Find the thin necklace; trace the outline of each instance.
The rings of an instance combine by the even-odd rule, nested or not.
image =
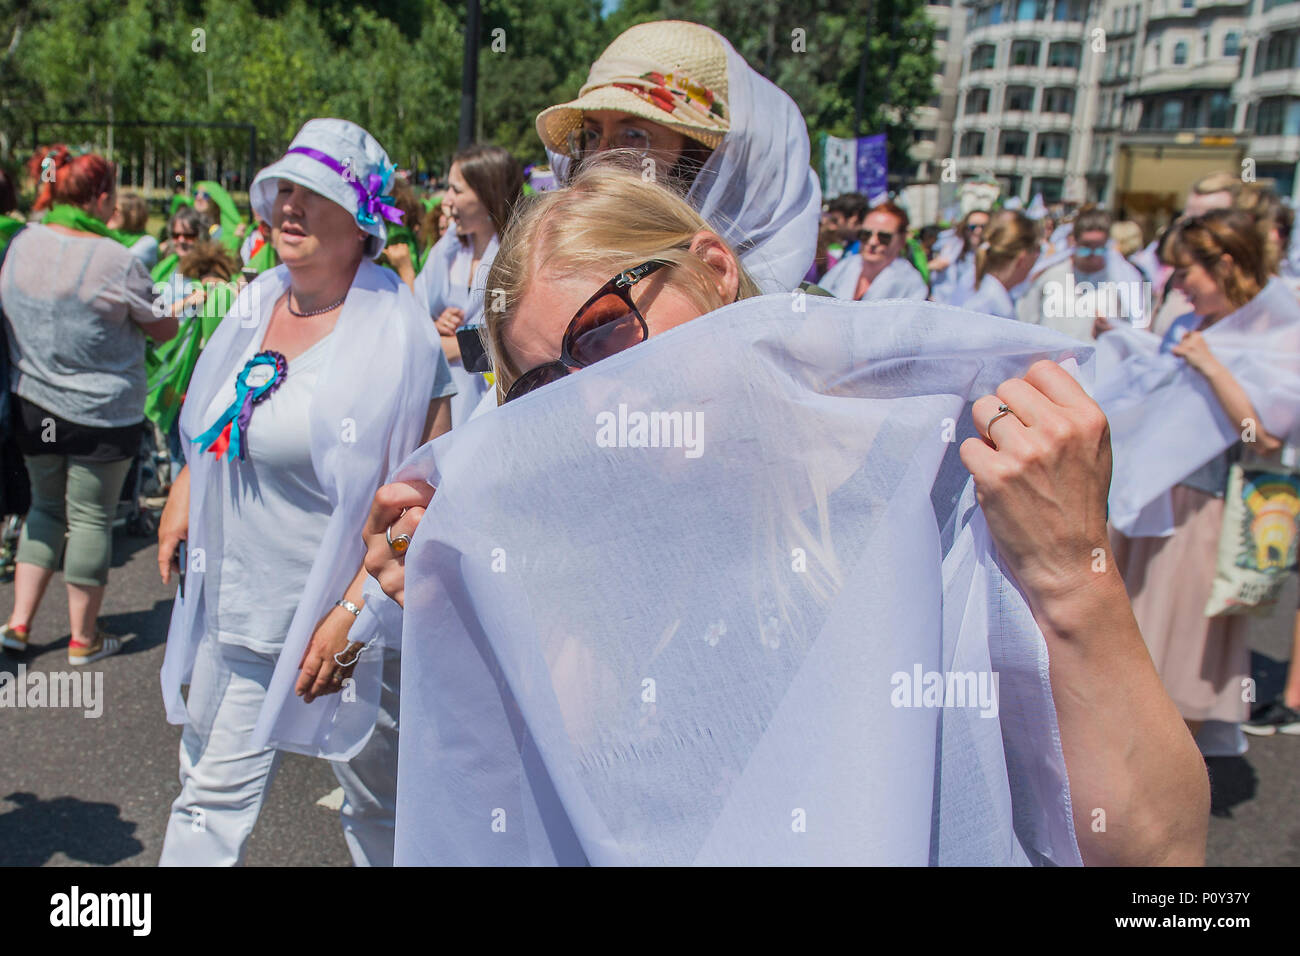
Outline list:
[[[342,305],[347,297],[347,293],[333,304],[320,309],[304,312],[300,312],[294,309],[292,302],[293,298],[292,289],[286,299],[286,305],[291,314],[297,317],[312,317],[335,309]]]

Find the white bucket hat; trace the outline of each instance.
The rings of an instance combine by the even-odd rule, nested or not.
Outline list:
[[[365,253],[373,259],[382,252],[387,239],[385,220],[401,223],[403,214],[391,204],[392,197],[385,194],[391,182],[395,167],[382,147],[365,129],[350,121],[328,118],[310,119],[297,133],[285,155],[259,172],[250,186],[250,203],[254,213],[271,223],[277,179],[286,179],[305,187],[337,203],[355,216],[359,228],[369,235],[365,245]]]

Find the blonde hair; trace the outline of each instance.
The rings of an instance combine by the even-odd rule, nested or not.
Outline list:
[[[568,187],[531,197],[510,221],[486,281],[488,304],[485,314],[487,345],[495,376],[499,404],[524,369],[517,368],[508,356],[503,337],[526,290],[543,270],[560,275],[602,271],[608,277],[652,259],[667,261],[669,281],[681,283],[685,292],[706,313],[722,306],[714,282],[716,275],[689,247],[694,236],[701,231],[717,234],[677,192],[643,179],[617,164],[596,162],[586,165]],[[738,261],[740,299],[758,295],[759,289]]]
[[[1013,262],[1025,251],[1037,248],[1040,243],[1036,224],[1024,214],[1016,210],[1004,210],[993,216],[985,231],[983,241],[976,250],[976,264],[975,287],[979,286],[986,274]]]
[[[1128,220],[1122,220],[1112,224],[1110,231],[1110,238],[1114,241],[1117,251],[1126,258],[1132,255],[1143,247],[1143,236],[1141,228],[1138,223]]]

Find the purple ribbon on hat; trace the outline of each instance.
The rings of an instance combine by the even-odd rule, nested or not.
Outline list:
[[[369,173],[363,186],[353,169],[325,153],[310,147],[299,146],[289,149],[287,153],[300,153],[316,160],[343,176],[344,180],[352,185],[358,196],[358,208],[356,217],[359,222],[374,225],[380,217],[401,225],[404,213],[391,204],[392,196],[382,194],[387,184],[388,176]]]

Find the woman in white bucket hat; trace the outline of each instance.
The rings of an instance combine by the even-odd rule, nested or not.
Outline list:
[[[303,126],[283,157],[260,172],[249,190],[253,210],[272,225],[272,241],[283,264],[246,286],[214,335],[195,370],[179,425],[189,464],[174,488],[160,524],[159,566],[165,582],[175,570],[181,578],[161,677],[169,722],[186,725],[180,750],[181,792],[172,807],[160,864],[238,864],[283,748],[343,761],[359,756],[369,739],[394,730],[397,659],[348,640],[362,600],[360,529],[371,497],[391,469],[424,440],[449,428],[448,398],[454,390],[445,359],[410,291],[396,275],[372,262],[384,248],[387,222],[402,218],[385,194],[393,169],[384,150],[362,127],[339,119],[314,119]],[[367,844],[383,843],[385,800],[340,762],[334,764],[345,789],[344,826],[354,857],[367,857]]]

